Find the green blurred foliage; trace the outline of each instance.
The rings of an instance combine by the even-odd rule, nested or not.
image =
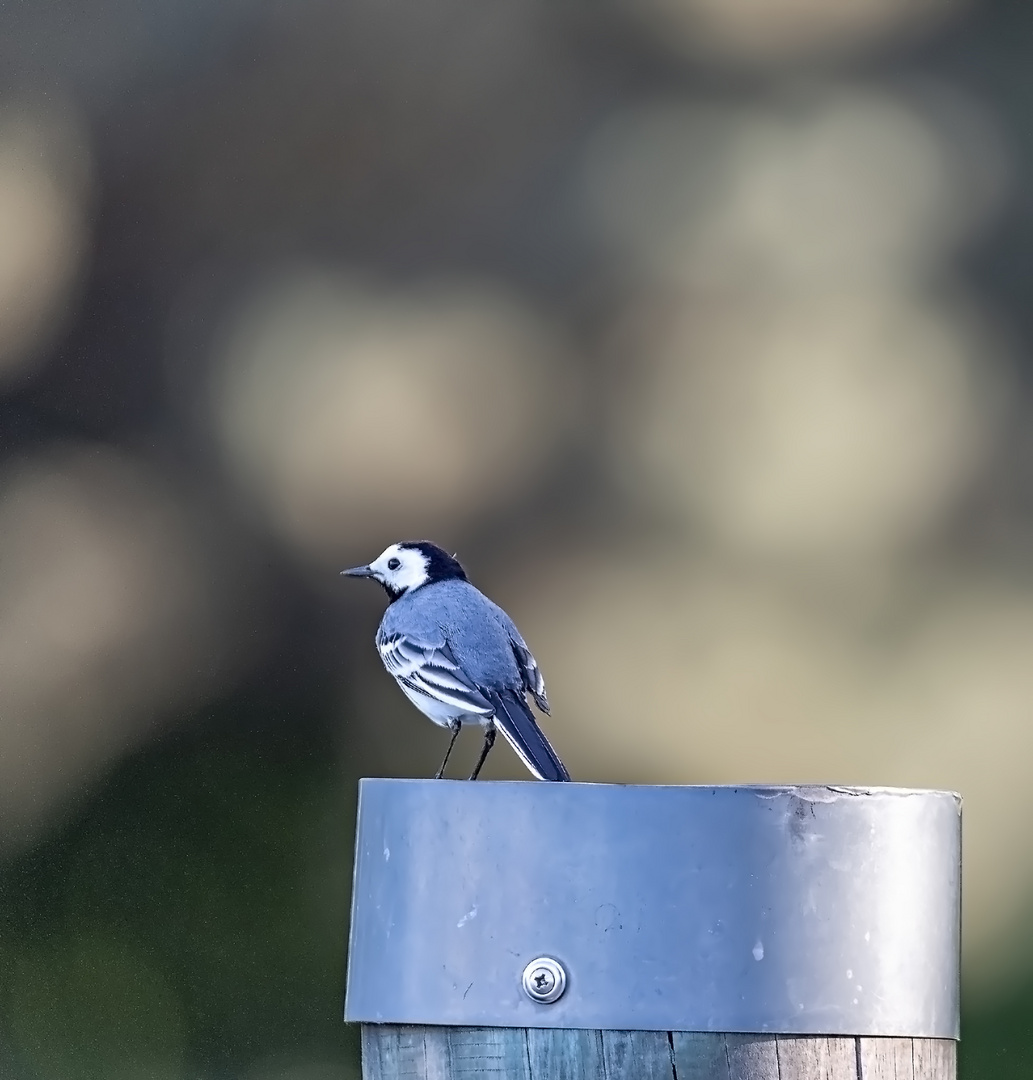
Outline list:
[[[175,1080],[180,1077],[307,1076],[290,1069],[330,1062],[344,1076],[356,1057],[356,1037],[341,1021],[355,786],[342,774],[329,745],[293,745],[270,735],[247,742],[236,737],[173,740],[129,759],[98,786],[74,818],[34,847],[11,858],[0,870],[0,979],[2,994],[0,1075],[18,1080]]]
[[[180,1002],[165,980],[142,958],[134,953],[134,942],[114,936],[58,935],[42,949],[23,951],[13,963],[8,991],[11,1043],[19,1049],[33,1076],[58,1079],[69,1076],[123,1078],[176,1078],[182,1074],[185,1045],[184,1019]]]
[[[1033,981],[1029,981],[992,1007],[964,1009],[962,1021],[962,1039],[959,1050],[959,1075],[962,1080],[1027,1080],[1033,1073]]]

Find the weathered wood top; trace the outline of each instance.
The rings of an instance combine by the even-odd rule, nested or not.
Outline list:
[[[956,1080],[956,1044],[951,1040],[895,1038],[833,1038],[705,1033],[502,1028],[431,1027],[368,1024],[362,1026],[363,1080],[632,1080]]]

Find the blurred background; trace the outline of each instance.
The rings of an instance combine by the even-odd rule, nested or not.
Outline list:
[[[357,1075],[357,1038],[340,1023],[355,790],[359,775],[431,775],[445,742],[384,674],[371,643],[385,600],[377,588],[337,577],[399,538],[429,538],[459,553],[473,580],[512,613],[541,663],[555,709],[546,728],[577,780],[656,783],[803,781],[957,788],[966,798],[963,1077],[1027,1078],[1033,1069],[1033,427],[1033,8],[1016,0],[566,0],[345,0],[9,1],[0,8],[0,1076],[14,1080],[316,1080]],[[516,759],[500,745],[486,775],[523,777]],[[456,776],[474,759],[480,736],[461,739]]]

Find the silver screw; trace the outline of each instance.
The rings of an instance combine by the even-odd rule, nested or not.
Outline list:
[[[562,965],[551,957],[540,957],[531,961],[524,969],[522,975],[522,985],[525,992],[533,1001],[546,1004],[554,1002],[563,995],[566,985],[566,973]]]

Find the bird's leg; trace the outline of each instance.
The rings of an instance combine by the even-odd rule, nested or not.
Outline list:
[[[496,733],[496,729],[493,721],[489,721],[485,727],[485,738],[479,758],[470,777],[470,780],[476,780],[489,752],[494,744]]]
[[[462,726],[462,721],[457,718],[449,722],[449,727],[452,733],[452,736],[438,772],[435,775],[435,779],[442,779],[446,765]]]

